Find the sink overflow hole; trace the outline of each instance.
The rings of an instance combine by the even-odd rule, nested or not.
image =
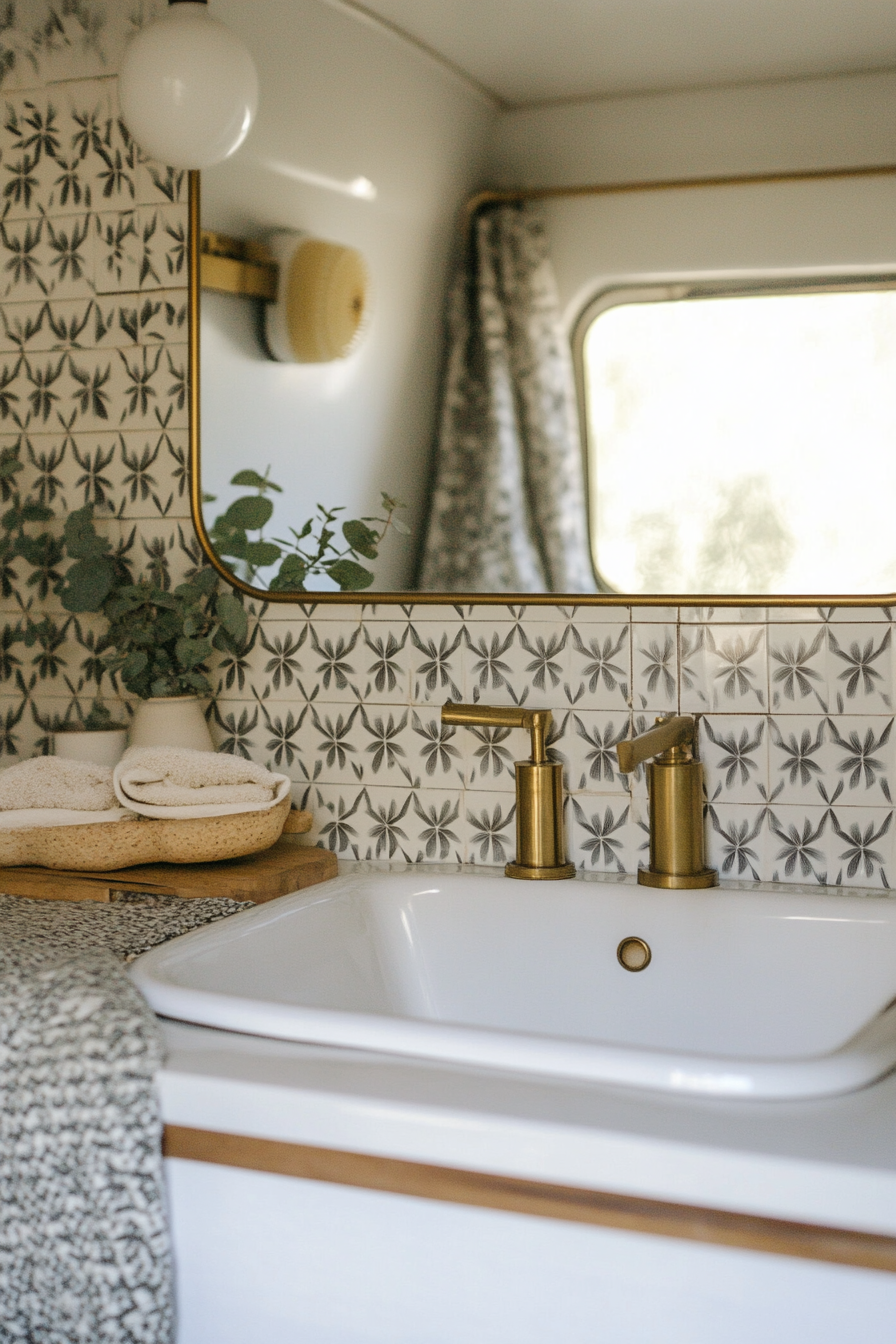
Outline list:
[[[651,950],[648,944],[640,937],[627,937],[620,942],[617,948],[617,958],[621,966],[629,972],[638,972],[644,970],[649,964],[651,960]]]

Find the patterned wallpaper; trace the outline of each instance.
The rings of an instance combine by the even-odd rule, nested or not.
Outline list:
[[[217,669],[219,691],[211,714],[218,745],[289,772],[298,801],[316,813],[315,839],[345,856],[501,864],[514,852],[513,759],[526,753],[520,730],[441,729],[437,706],[447,698],[549,706],[556,712],[552,748],[566,766],[571,857],[589,871],[632,872],[646,849],[646,789],[643,775],[619,776],[613,746],[669,709],[699,713],[707,786],[709,859],[729,877],[889,886],[894,872],[892,792],[895,788],[893,610],[407,606],[308,606],[253,608],[247,646]],[[111,535],[138,561],[177,582],[199,559],[186,496],[185,183],[182,176],[142,160],[117,118],[114,71],[129,30],[162,4],[112,8],[85,0],[34,0],[0,23],[3,123],[0,145],[0,294],[0,450],[19,452],[26,479],[61,517],[91,499]],[[0,759],[4,763],[47,749],[48,731],[79,689],[90,691],[96,626],[67,615],[48,593],[52,577],[20,566],[0,607]],[[37,646],[18,640],[24,606],[46,621]]]

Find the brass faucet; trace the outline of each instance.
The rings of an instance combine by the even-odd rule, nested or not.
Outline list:
[[[444,724],[470,726],[523,727],[531,732],[531,760],[515,762],[517,856],[504,869],[508,877],[526,879],[566,879],[575,876],[575,864],[566,861],[564,840],[562,767],[560,763],[548,761],[545,748],[546,738],[552,722],[552,714],[549,710],[457,704],[448,701],[442,706],[441,719]]]
[[[620,771],[628,775],[642,762],[654,757],[648,767],[650,857],[649,868],[638,868],[638,882],[647,886],[671,889],[709,888],[718,884],[718,871],[704,866],[703,769],[692,753],[697,736],[694,717],[665,715],[656,718],[656,726],[633,739],[619,742],[617,750]]]

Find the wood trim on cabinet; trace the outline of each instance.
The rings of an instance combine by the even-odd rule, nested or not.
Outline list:
[[[896,1273],[896,1237],[718,1210],[331,1149],[173,1125],[164,1127],[163,1156],[202,1162],[572,1222]]]

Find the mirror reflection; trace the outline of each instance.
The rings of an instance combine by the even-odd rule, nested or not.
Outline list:
[[[253,134],[232,158],[202,174],[201,435],[205,521],[219,554],[237,576],[261,588],[323,592],[704,594],[881,593],[896,588],[896,548],[885,525],[896,503],[896,294],[886,288],[896,267],[892,181],[789,183],[491,205],[475,216],[467,238],[463,205],[481,185],[549,181],[563,121],[548,110],[515,116],[470,82],[395,35],[317,0],[244,6],[219,0],[215,10],[250,46],[261,77],[262,100]],[[566,182],[619,178],[583,140],[564,145]],[[644,101],[620,136],[654,138],[668,110]],[[686,173],[679,175],[707,176],[697,150]],[[855,545],[857,517],[869,545]]]
[[[664,287],[655,292],[609,291],[584,319],[581,356],[587,415],[592,544],[595,567],[608,585],[625,592],[800,593],[813,591],[889,592],[896,588],[896,534],[891,525],[896,494],[896,290],[855,292],[847,281],[825,293],[789,291],[734,296],[721,291],[687,298]]]

